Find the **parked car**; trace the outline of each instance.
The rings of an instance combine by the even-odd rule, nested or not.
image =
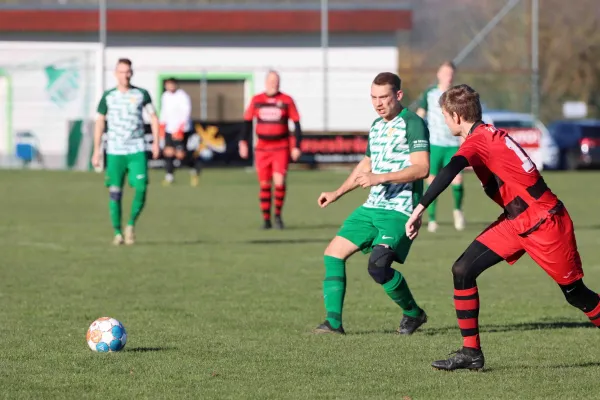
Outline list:
[[[539,169],[554,169],[558,168],[559,160],[559,153],[558,146],[554,142],[546,126],[540,121],[533,118],[531,114],[514,112],[501,110],[484,110],[483,117],[484,122],[493,124],[498,128],[505,129],[526,151]]]
[[[559,169],[565,169],[600,168],[600,120],[591,120],[564,120],[556,121],[549,126],[549,131],[553,141],[557,144],[559,151]]]

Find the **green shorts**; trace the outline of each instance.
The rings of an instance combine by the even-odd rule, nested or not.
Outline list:
[[[361,206],[352,212],[342,225],[337,234],[353,243],[365,254],[371,252],[373,247],[377,245],[387,245],[396,252],[396,261],[400,263],[404,263],[410,249],[412,242],[405,234],[405,225],[409,218],[400,212],[387,210],[369,208]]]
[[[430,145],[430,174],[434,176],[438,174],[440,170],[448,164],[459,148],[458,146],[454,147],[445,147]]]
[[[124,155],[119,155],[107,154],[106,161],[105,185],[109,187],[113,186],[122,188],[125,180],[125,176],[128,175],[129,185],[133,188],[141,188],[146,187],[148,180],[147,159],[145,151],[132,154]]]

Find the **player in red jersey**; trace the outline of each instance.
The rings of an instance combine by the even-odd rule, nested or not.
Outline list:
[[[297,161],[301,155],[300,147],[302,136],[299,113],[292,98],[279,90],[280,78],[277,72],[270,70],[267,75],[265,92],[255,95],[252,99],[244,115],[245,124],[242,139],[239,143],[239,151],[241,158],[247,159],[249,154],[248,142],[253,130],[253,119],[257,120],[256,129],[257,143],[255,147],[255,162],[260,188],[260,205],[264,221],[263,229],[268,229],[272,228],[271,219],[271,188],[274,183],[275,195],[275,228],[284,229],[281,213],[284,203],[286,192],[286,176],[290,159]],[[290,133],[288,123],[289,119],[295,123],[295,142],[291,150]]]
[[[525,252],[556,281],[568,302],[585,313],[593,324],[600,327],[600,296],[586,287],[582,280],[584,275],[574,233],[573,223],[564,205],[548,187],[534,164],[523,149],[504,131],[482,122],[479,94],[467,85],[459,85],[450,89],[442,95],[439,101],[447,124],[454,135],[463,137],[465,141],[446,167],[438,174],[414,211],[406,226],[407,235],[412,239],[416,237],[421,224],[421,217],[427,206],[445,190],[460,171],[470,165],[481,182],[485,193],[504,209],[504,213],[475,239],[454,264],[452,268],[454,284],[454,303],[464,346],[447,360],[434,361],[432,367],[443,370],[470,369],[481,369],[484,365],[484,358],[480,345],[478,326],[479,300],[476,278],[485,270],[503,260],[513,265]]]

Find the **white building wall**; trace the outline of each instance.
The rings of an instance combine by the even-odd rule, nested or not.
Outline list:
[[[64,168],[69,140],[69,121],[94,118],[96,106],[102,94],[100,46],[94,43],[34,42],[0,42],[0,69],[9,75],[0,84],[2,106],[0,117],[0,164],[4,165],[13,156],[18,132],[30,132],[45,159],[47,168]],[[322,51],[313,44],[314,38],[297,38],[296,47],[268,47],[264,37],[260,42],[253,38],[255,46],[225,47],[210,43],[204,47],[181,42],[179,46],[168,47],[130,46],[110,46],[106,49],[105,88],[114,85],[113,69],[118,57],[131,58],[134,64],[133,83],[148,89],[155,103],[159,96],[158,78],[161,74],[215,72],[249,73],[253,82],[247,82],[246,104],[252,95],[263,90],[265,75],[269,68],[277,69],[281,73],[283,91],[294,97],[301,114],[303,129],[307,131],[323,131],[325,103],[323,94]],[[369,92],[371,81],[378,72],[397,70],[397,49],[392,46],[378,46],[375,37],[365,39],[366,46],[355,45],[359,38],[353,38],[339,46],[328,49],[328,130],[333,131],[366,131],[376,116],[371,106]],[[60,69],[60,75],[50,79],[47,66]],[[8,101],[12,107],[5,107]]]
[[[106,53],[106,81],[108,86],[115,84],[112,69],[118,59],[122,57],[130,58],[134,64],[133,84],[146,88],[155,100],[158,96],[157,79],[160,73],[223,72],[250,73],[254,77],[253,92],[258,93],[263,90],[265,75],[270,67],[279,71],[282,79],[281,90],[293,96],[301,113],[303,128],[308,131],[318,131],[324,129],[324,116],[325,104],[323,91],[322,52],[320,48],[311,47],[301,48],[217,48],[211,47],[199,48],[177,47],[170,48],[156,47],[108,47]],[[375,75],[382,71],[397,71],[397,49],[393,47],[343,47],[328,49],[328,59],[329,65],[327,98],[329,131],[365,131],[375,117],[370,101],[370,84]]]
[[[99,44],[65,43],[12,42],[0,42],[0,67],[4,75],[3,82],[0,86],[0,106],[4,110],[0,115],[0,166],[15,162],[12,156],[18,143],[33,145],[41,154],[46,168],[65,168],[69,139],[69,121],[93,118],[96,101],[101,91],[100,79],[102,70],[98,62],[100,48]]]

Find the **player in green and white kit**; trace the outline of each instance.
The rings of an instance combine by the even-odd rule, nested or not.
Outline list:
[[[102,157],[101,148],[101,139],[106,126],[107,138],[105,183],[109,190],[110,197],[109,206],[111,219],[115,235],[113,242],[116,245],[126,244],[130,245],[135,243],[134,225],[144,206],[148,181],[146,153],[145,148],[143,110],[150,114],[153,139],[152,154],[155,159],[159,154],[159,122],[149,94],[146,90],[131,85],[132,69],[131,61],[127,59],[120,59],[117,64],[115,74],[118,86],[105,92],[98,105],[94,136],[94,150],[92,158],[92,162],[96,167],[100,166]],[[122,192],[126,175],[130,186],[135,189],[130,218],[123,236],[121,221],[121,206]]]
[[[430,132],[430,142],[431,146],[430,155],[430,174],[426,183],[430,184],[441,169],[447,165],[458,149],[461,143],[461,138],[453,136],[445,123],[441,108],[438,101],[442,94],[452,86],[456,66],[451,62],[445,62],[440,67],[437,74],[438,84],[427,89],[421,99],[416,113],[423,118],[427,118],[428,127]],[[462,209],[464,191],[462,179],[462,174],[459,174],[452,183],[452,188],[454,200],[454,225],[457,230],[463,230],[465,226],[465,221]],[[436,220],[436,200],[428,208],[429,219],[428,228],[429,232],[435,232],[438,227]]]
[[[423,180],[429,174],[429,133],[423,120],[399,103],[403,96],[400,77],[391,73],[380,73],[371,84],[371,95],[373,106],[380,117],[374,121],[370,129],[368,145],[364,159],[357,165],[349,177],[336,191],[320,193],[318,204],[323,208],[358,187],[371,188],[367,201],[349,216],[327,248],[324,255],[325,275],[323,286],[326,320],[313,331],[317,333],[344,333],[342,322],[342,311],[346,286],[345,262],[355,252],[371,253],[368,263],[368,272],[376,283],[380,284],[392,300],[402,308],[403,315],[398,332],[402,334],[411,334],[427,321],[426,314],[417,304],[402,274],[391,267],[393,262],[404,263],[412,243],[405,234],[405,225],[423,191]]]

